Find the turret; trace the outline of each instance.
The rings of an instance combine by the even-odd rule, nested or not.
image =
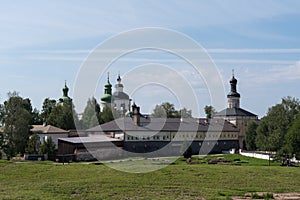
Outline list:
[[[65,85],[63,89],[62,88],[63,94],[62,98],[59,99],[59,104],[61,105],[66,104],[71,105],[72,101],[72,99],[68,96],[69,88],[68,89],[67,84],[65,80]]]
[[[239,108],[240,106],[240,95],[237,91],[237,80],[234,76],[234,71],[233,69],[232,79],[229,81],[231,86],[231,90],[229,94],[227,95],[228,101],[228,108]]]
[[[110,104],[112,99],[112,85],[110,83],[109,79],[109,75],[108,73],[107,82],[104,86],[104,93],[102,97],[101,98],[101,103],[104,104]]]

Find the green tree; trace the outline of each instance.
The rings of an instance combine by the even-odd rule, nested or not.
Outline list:
[[[167,116],[167,114],[165,110],[162,105],[156,105],[153,111],[152,116],[156,118],[166,118]]]
[[[185,108],[178,110],[175,109],[174,104],[167,102],[165,102],[159,105],[156,105],[153,111],[152,116],[156,118],[185,118],[192,117],[192,111]]]
[[[191,118],[192,116],[192,111],[185,108],[179,110],[180,116],[178,117],[185,118]]]
[[[75,120],[78,120],[77,114],[76,114],[74,109],[73,109],[72,105],[64,104],[58,104],[54,107],[53,107],[49,116],[47,119],[47,124],[52,125],[65,130],[69,130],[74,129],[76,128],[75,124]],[[74,112],[74,116],[73,114]]]
[[[49,116],[50,116],[52,110],[56,105],[56,100],[48,98],[46,98],[43,103],[42,107],[42,111],[40,115],[44,123],[45,122],[47,121]]]
[[[211,106],[206,105],[204,109],[206,116],[207,119],[211,119],[212,117],[215,113],[216,112],[214,107],[210,105]]]
[[[298,114],[296,118],[293,122],[291,127],[286,135],[286,148],[290,155],[296,155],[296,158],[299,159],[300,159],[300,114]]]
[[[51,136],[50,138],[49,136],[40,147],[39,152],[41,154],[47,154],[49,156],[54,156],[56,155],[55,144],[52,140]]]
[[[114,117],[112,108],[108,106],[105,106],[102,111],[101,116],[101,124],[112,121],[113,119],[114,121]]]
[[[17,94],[19,93],[14,92],[8,94],[9,99],[4,102],[3,116],[3,120],[4,128],[3,134],[4,139],[3,150],[7,155],[8,159],[14,156],[18,153],[24,154],[25,150],[30,133],[30,127],[32,120],[32,107],[29,99],[24,99]]]
[[[33,154],[37,154],[38,152],[39,147],[40,145],[39,138],[38,134],[34,134],[30,136],[28,142],[26,149],[26,153]]]
[[[256,137],[257,135],[256,130],[258,126],[256,122],[254,121],[250,121],[248,125],[246,131],[246,139],[245,137],[246,142],[246,146],[247,150],[256,150],[256,142],[255,144]]]
[[[85,108],[83,113],[82,118],[80,121],[80,123],[83,129],[86,129],[91,128],[100,124],[101,120],[100,106],[99,105],[94,97],[92,99],[88,99],[87,104]]]
[[[256,145],[259,150],[267,150],[278,151],[284,146],[285,142],[285,136],[291,125],[296,116],[300,109],[300,105],[299,100],[291,97],[283,98],[281,103],[276,105],[269,109],[267,115],[262,119],[260,124],[257,129]]]
[[[43,118],[41,116],[39,112],[35,107],[34,110],[32,112],[32,120],[31,125],[39,125],[43,124]]]

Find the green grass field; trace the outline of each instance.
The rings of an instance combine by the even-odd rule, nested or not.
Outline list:
[[[272,163],[272,166],[267,166],[268,162],[264,160],[249,158],[238,155],[220,155],[227,160],[234,160],[241,166],[235,165],[216,165],[200,164],[188,165],[183,161],[179,160],[174,164],[150,173],[141,173],[137,174],[121,172],[110,168],[105,165],[84,164],[76,163],[63,165],[50,162],[43,162],[17,163],[4,161],[0,161],[0,198],[3,199],[201,199],[201,197],[208,199],[230,199],[229,197],[235,195],[243,195],[247,192],[300,192],[300,167],[280,167],[278,163]],[[151,165],[151,159],[136,161],[140,164]],[[123,161],[122,164],[125,168],[132,165],[135,161]],[[192,161],[199,161],[204,162],[212,158],[207,158],[195,159]],[[120,162],[111,164],[120,165]]]

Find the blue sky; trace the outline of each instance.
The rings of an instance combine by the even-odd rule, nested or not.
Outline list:
[[[280,101],[282,97],[291,96],[299,98],[300,68],[300,11],[300,1],[235,1],[231,0],[225,1],[71,1],[29,1],[2,2],[0,9],[0,85],[0,101],[2,102],[7,98],[6,94],[10,91],[18,91],[22,97],[29,97],[36,108],[40,110],[43,100],[48,97],[58,99],[62,94],[61,90],[66,79],[71,90],[70,97],[80,67],[91,50],[108,38],[131,29],[147,27],[158,27],[176,30],[192,38],[205,48],[215,63],[220,73],[224,83],[226,94],[229,89],[228,81],[234,68],[238,82],[238,90],[241,94],[241,106],[261,117],[266,114],[268,108]],[[149,54],[143,61],[144,55],[132,55],[115,65],[111,72],[111,82],[115,83],[117,73],[126,74],[131,66],[147,64],[150,59],[159,59],[162,64],[180,67],[181,61],[161,54]],[[132,95],[136,102],[141,105],[143,112],[150,112],[153,105],[166,101],[173,101],[177,105],[176,98],[156,86],[140,88],[140,92]],[[187,71],[184,76],[189,79],[196,91],[200,109],[200,115],[204,116],[203,107],[211,102],[202,80]],[[102,86],[106,78],[101,77],[95,96],[98,100],[103,92]],[[80,113],[84,105],[76,105]],[[126,81],[124,83],[126,92]]]

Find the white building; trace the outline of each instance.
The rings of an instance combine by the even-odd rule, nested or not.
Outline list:
[[[69,131],[64,130],[56,127],[55,126],[47,125],[32,125],[33,128],[30,131],[33,133],[38,135],[39,137],[39,143],[42,144],[50,137],[55,144],[56,146],[56,150],[58,147],[58,138],[68,138]]]
[[[118,74],[117,83],[115,86],[115,91],[112,96],[113,104],[114,108],[117,110],[121,111],[125,114],[130,108],[130,99],[128,94],[127,94],[123,91],[124,87],[122,83],[121,82],[121,78]]]

